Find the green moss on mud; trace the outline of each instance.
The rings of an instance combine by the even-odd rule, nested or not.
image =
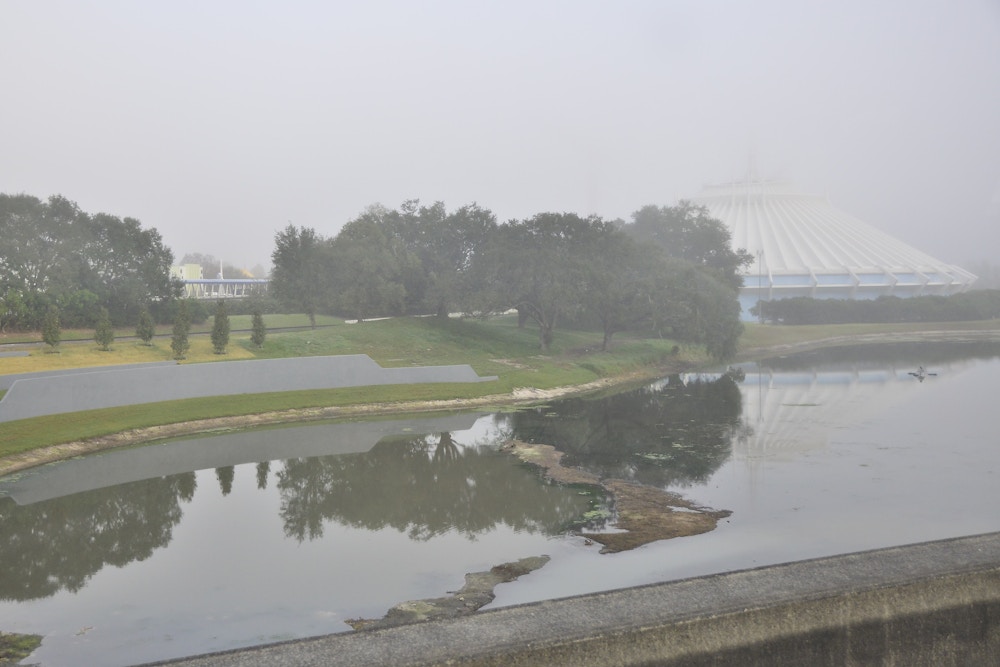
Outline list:
[[[33,652],[41,645],[42,639],[41,635],[31,635],[12,633],[0,632],[0,665],[15,665]]]

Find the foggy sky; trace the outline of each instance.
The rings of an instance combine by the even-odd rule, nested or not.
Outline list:
[[[275,232],[291,222],[330,236],[373,203],[395,208],[408,198],[444,202],[450,211],[473,201],[494,211],[501,221],[553,210],[625,218],[645,204],[671,205],[710,184],[743,177],[752,154],[760,176],[786,179],[938,259],[956,263],[1000,259],[1000,4],[997,0],[737,1],[560,2],[503,0],[321,2],[0,0],[0,193],[62,194],[87,211],[134,217],[159,231],[178,259],[189,251],[210,254],[236,266],[268,265]]]

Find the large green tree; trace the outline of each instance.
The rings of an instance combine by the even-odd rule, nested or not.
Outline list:
[[[86,216],[75,204],[60,196],[51,196],[47,203],[27,194],[14,195],[0,194],[0,279],[5,287],[12,287],[26,294],[42,293],[55,289],[64,289],[72,282],[74,273],[83,257],[80,252],[83,241]]]
[[[408,282],[412,283],[421,271],[418,257],[408,249],[402,238],[392,232],[386,221],[389,211],[375,205],[344,226],[330,246],[330,282],[335,307],[347,315],[352,315],[360,321],[371,317],[403,314],[405,310]]]
[[[14,195],[0,194],[0,294],[15,295],[25,312],[13,326],[38,327],[49,304],[58,304],[68,326],[88,326],[94,324],[101,305],[108,309],[113,322],[117,324],[134,323],[141,307],[154,301],[168,300],[180,294],[180,284],[170,279],[169,272],[173,257],[156,230],[142,228],[138,220],[101,213],[90,215],[80,210],[76,204],[60,196],[51,196],[47,202],[26,194]]]
[[[87,257],[86,266],[81,268],[83,286],[98,295],[111,314],[112,320],[120,323],[135,322],[141,307],[152,300],[180,295],[169,275],[173,257],[172,253],[163,243],[159,233],[154,230],[144,230],[138,220],[100,213],[87,218],[88,230],[82,252]]]
[[[613,224],[596,217],[583,218],[573,213],[542,213],[522,222],[512,221],[497,228],[479,259],[476,280],[482,287],[479,297],[482,312],[495,312],[513,308],[538,326],[540,349],[548,351],[554,338],[554,333],[561,317],[582,311],[589,267],[601,246],[601,241],[613,233]]]
[[[19,290],[8,285],[0,294],[0,333],[5,332],[9,328],[18,328],[27,322],[30,312],[23,293]]]
[[[659,331],[679,340],[702,344],[711,356],[721,359],[730,358],[736,353],[739,338],[744,329],[740,316],[740,305],[733,290],[718,278],[689,263],[678,261],[668,267],[663,289],[654,305],[655,322]]]
[[[735,290],[742,288],[742,270],[753,261],[753,256],[744,249],[734,249],[731,244],[732,235],[725,223],[712,217],[706,207],[693,204],[687,201],[681,201],[676,205],[659,207],[648,204],[632,214],[632,223],[625,225],[626,231],[641,244],[652,244],[658,246],[669,256],[685,260],[701,267]]]
[[[410,271],[403,276],[408,308],[445,317],[454,309],[463,310],[473,288],[470,271],[475,256],[485,248],[486,241],[497,228],[495,214],[473,202],[449,214],[441,201],[429,206],[420,206],[418,200],[411,200],[403,203],[399,211],[388,211],[383,215],[384,225],[390,235],[400,238],[410,252],[416,255],[417,263],[410,263]]]
[[[269,288],[270,293],[282,303],[308,315],[312,326],[315,328],[315,315],[328,295],[328,287],[326,283],[325,248],[326,244],[324,240],[313,228],[289,226],[275,234],[275,248],[272,253],[273,268]]]
[[[666,258],[656,249],[639,245],[621,231],[606,226],[597,244],[588,255],[588,261],[583,264],[581,304],[588,318],[598,321],[603,333],[602,350],[608,350],[614,333],[643,328],[651,322],[654,314],[654,306],[665,284],[662,278]]]

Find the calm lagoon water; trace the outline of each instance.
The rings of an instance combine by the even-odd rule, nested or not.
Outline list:
[[[996,437],[1000,386],[1000,345],[914,344],[831,350],[743,366],[742,380],[716,374],[668,378],[645,389],[591,400],[572,399],[517,413],[299,426],[216,436],[112,452],[47,466],[0,482],[0,630],[44,634],[43,646],[27,661],[50,666],[88,664],[123,665],[346,630],[348,617],[380,618],[396,602],[443,595],[462,586],[464,574],[528,556],[547,554],[553,558],[543,569],[496,589],[499,606],[886,546],[1000,530],[1000,438]],[[601,498],[549,484],[496,449],[509,436],[552,444],[567,452],[565,461],[603,474],[663,486],[705,506],[733,511],[712,533],[655,543],[630,552],[605,555],[568,531]],[[922,380],[910,374],[921,364],[931,373]]]

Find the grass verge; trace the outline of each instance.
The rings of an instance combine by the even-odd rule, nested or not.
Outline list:
[[[125,431],[221,417],[233,418],[281,411],[325,407],[429,401],[481,399],[486,396],[505,396],[520,388],[549,389],[582,385],[600,379],[644,371],[653,377],[671,364],[694,364],[706,361],[696,348],[686,348],[678,355],[672,355],[673,340],[625,338],[609,352],[599,352],[600,334],[584,331],[564,331],[548,354],[538,354],[536,331],[517,327],[515,318],[502,318],[486,321],[439,320],[432,318],[402,318],[270,334],[261,350],[252,346],[248,335],[232,337],[227,355],[214,355],[208,337],[192,338],[192,348],[185,363],[241,359],[257,359],[366,353],[384,367],[468,364],[480,375],[496,375],[496,382],[382,386],[273,393],[230,395],[61,414],[0,423],[0,458],[43,447],[104,436]],[[30,356],[3,359],[17,364],[12,373],[169,359],[169,346],[161,342],[150,348],[131,341],[116,345],[111,352],[99,352],[95,345],[67,345],[59,355],[33,348]]]
[[[740,340],[740,357],[752,356],[759,350],[773,350],[787,346],[807,346],[811,344],[848,344],[854,341],[866,342],[881,337],[892,340],[909,335],[924,336],[940,334],[945,339],[949,334],[994,335],[1000,330],[1000,320],[984,320],[982,321],[929,323],[888,323],[782,326],[747,323],[745,331]]]

